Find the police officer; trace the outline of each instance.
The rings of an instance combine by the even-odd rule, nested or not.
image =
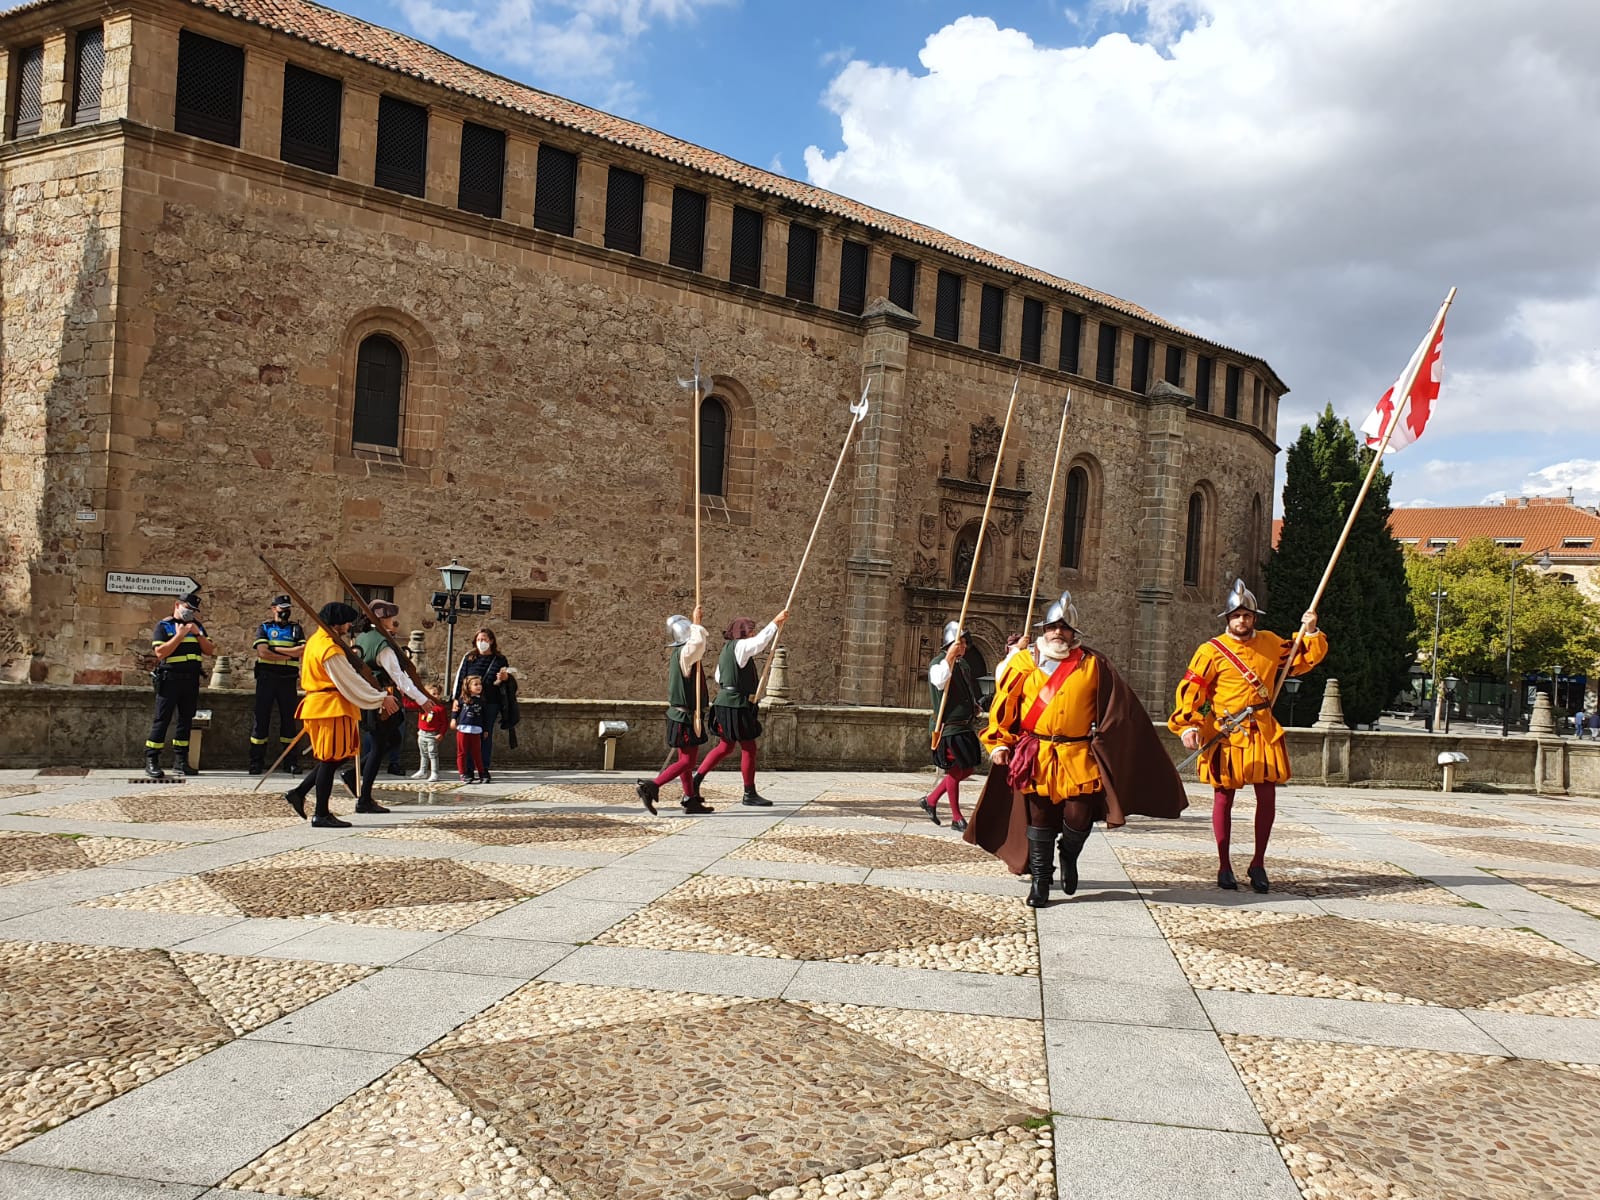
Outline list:
[[[176,712],[177,720],[172,740],[176,768],[187,776],[199,773],[188,761],[190,731],[198,703],[204,655],[215,655],[216,649],[197,617],[201,601],[196,591],[175,600],[173,616],[157,624],[153,637],[153,652],[159,664],[152,673],[157,698],[154,718],[146,743],[146,775],[155,779],[165,778],[160,761],[169,723]]]
[[[254,669],[255,687],[254,720],[250,739],[249,774],[258,776],[264,770],[273,708],[278,709],[279,753],[296,739],[297,732],[294,711],[298,701],[299,659],[304,650],[305,636],[300,624],[290,620],[291,598],[281,593],[272,600],[272,616],[258,626],[254,643],[257,658]],[[299,774],[299,753],[290,752],[284,766],[289,774]]]

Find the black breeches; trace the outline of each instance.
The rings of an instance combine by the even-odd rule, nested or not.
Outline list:
[[[1033,828],[1048,829],[1059,833],[1064,826],[1078,832],[1088,831],[1099,814],[1103,801],[1098,793],[1069,799],[1059,803],[1053,803],[1048,798],[1032,793],[1026,795],[1028,825]]]
[[[198,706],[200,681],[198,673],[190,674],[167,674],[158,693],[154,718],[147,739],[146,750],[161,750],[165,744],[168,725],[176,715],[176,723],[173,730],[172,743],[175,749],[186,751],[189,744],[193,719]]]

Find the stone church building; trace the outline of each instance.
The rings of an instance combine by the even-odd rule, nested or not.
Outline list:
[[[201,581],[211,636],[243,665],[274,588],[255,558],[262,551],[315,603],[341,595],[329,561],[401,604],[404,628],[427,628],[430,663],[444,650],[428,601],[452,557],[472,569],[469,591],[493,595],[492,623],[530,695],[651,699],[663,691],[663,619],[694,602],[693,505],[702,507],[706,625],[771,616],[784,600],[859,394],[870,384],[870,414],[851,449],[785,634],[794,699],[864,705],[922,704],[942,622],[957,615],[1013,379],[1021,386],[972,608],[973,644],[990,669],[1023,616],[1035,560],[1043,556],[1042,602],[1070,587],[1089,640],[1114,658],[1158,711],[1237,573],[1257,587],[1268,541],[1281,381],[1263,359],[1202,339],[1130,303],[858,203],[472,67],[422,43],[302,0],[45,0],[0,15],[5,81],[0,336],[0,657],[6,678],[89,684],[135,682],[154,618],[170,613],[170,599],[108,592],[108,572],[163,573]],[[691,393],[677,386],[699,356],[713,384],[701,407],[702,464],[695,480]],[[1068,387],[1074,397],[1055,512],[1045,510],[1058,421]]]

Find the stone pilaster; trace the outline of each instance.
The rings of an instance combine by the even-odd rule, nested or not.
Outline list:
[[[608,163],[588,155],[580,155],[577,187],[577,224],[574,235],[579,241],[598,246],[604,244],[605,211],[608,182]]]
[[[343,92],[341,111],[340,160],[339,176],[369,186],[374,182],[379,97],[378,93],[353,86],[346,80]]]
[[[463,120],[436,107],[429,110],[428,121],[426,176],[426,197],[430,202],[454,208],[458,203],[460,161]]]
[[[252,46],[246,53],[244,93],[241,127],[241,150],[264,157],[279,158],[281,150],[283,85],[285,65],[285,57]]]
[[[1190,397],[1167,386],[1152,389],[1146,414],[1142,506],[1138,527],[1135,630],[1129,678],[1146,707],[1155,715],[1167,711],[1174,664],[1169,662],[1172,631],[1172,603],[1180,582],[1182,536],[1185,528],[1187,496],[1181,480]]]
[[[870,386],[868,418],[858,436],[845,601],[845,632],[840,699],[846,704],[873,705],[886,703],[885,672],[890,657],[893,551],[896,523],[895,502],[899,472],[909,337],[917,321],[886,301],[873,301],[863,315],[862,386]]]
[[[67,92],[67,36],[64,31],[49,35],[44,41],[41,88],[41,121],[39,130],[41,134],[57,131],[66,124]]]

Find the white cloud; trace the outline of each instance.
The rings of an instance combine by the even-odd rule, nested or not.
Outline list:
[[[1523,482],[1521,496],[1557,496],[1566,494],[1569,488],[1577,504],[1593,507],[1600,503],[1600,459],[1573,459],[1541,468],[1526,477]]]
[[[1328,401],[1357,424],[1399,372],[1450,285],[1460,286],[1444,341],[1444,393],[1430,435],[1589,430],[1600,416],[1600,279],[1593,254],[1600,221],[1600,156],[1578,152],[1600,127],[1600,94],[1588,49],[1600,44],[1600,5],[1590,0],[1535,0],[1516,6],[1485,0],[1351,0],[1314,6],[1301,0],[1102,0],[1098,11],[1142,18],[1139,38],[1111,32],[1084,45],[1048,46],[984,17],[964,17],[929,35],[916,71],[852,61],[836,74],[824,99],[840,121],[840,145],[805,151],[810,180],[1144,305],[1199,333],[1265,357],[1293,389],[1279,420],[1285,442]],[[1518,477],[1485,478],[1478,461],[1479,489]]]
[[[620,60],[654,23],[693,20],[704,9],[725,5],[738,0],[397,0],[414,34],[427,41],[449,40],[462,43],[484,58],[532,69],[536,86],[546,87],[608,79],[616,74]],[[610,109],[626,106],[634,97],[626,82],[613,86],[601,102]]]

